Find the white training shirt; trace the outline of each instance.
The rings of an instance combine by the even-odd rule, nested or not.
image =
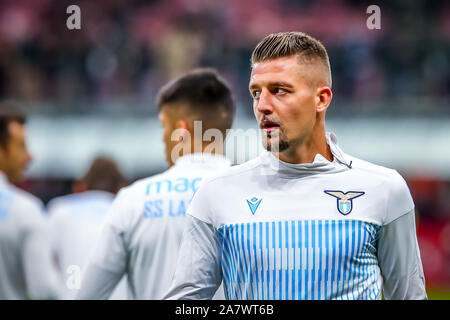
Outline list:
[[[327,142],[335,159],[331,162],[318,153],[311,164],[290,164],[281,161],[270,152],[266,152],[254,160],[229,169],[224,173],[205,182],[195,195],[188,211],[190,221],[184,235],[176,272],[166,299],[210,299],[223,278],[226,299],[380,299],[383,292],[386,299],[426,299],[425,283],[415,229],[414,206],[407,184],[396,171],[372,164],[346,155],[338,148],[335,135],[327,133]]]
[[[48,212],[52,226],[53,244],[57,257],[60,266],[64,275],[65,292],[64,299],[74,299],[80,288],[83,275],[91,252],[98,240],[100,234],[102,223],[105,218],[108,211],[112,204],[114,197],[112,193],[96,190],[91,190],[85,192],[68,195],[52,199],[48,204]],[[124,277],[121,281],[112,295],[111,299],[118,300],[122,300],[126,299],[126,278]]]
[[[39,199],[9,183],[4,173],[0,171],[0,300],[8,299],[58,299],[61,295],[61,278],[53,261],[51,250],[51,239],[49,235],[49,227],[47,219],[43,214],[43,205]]]
[[[192,154],[178,158],[174,166],[163,173],[155,176],[137,181],[130,186],[122,189],[117,196],[109,213],[100,238],[84,277],[78,299],[106,299],[122,275],[127,274],[128,280],[128,297],[132,299],[161,299],[164,293],[168,290],[175,268],[183,231],[186,223],[186,209],[202,179],[213,175],[229,167],[230,163],[226,158],[220,155],[202,154]]]

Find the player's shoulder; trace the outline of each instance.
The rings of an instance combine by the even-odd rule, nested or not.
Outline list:
[[[383,166],[372,163],[368,161],[364,160],[348,155],[346,157],[351,163],[351,167],[358,172],[364,176],[364,178],[379,180],[386,183],[391,183],[396,184],[404,180],[397,170]]]
[[[108,214],[108,222],[123,230],[131,230],[133,225],[138,221],[142,213],[143,208],[148,200],[148,191],[150,190],[150,186],[168,178],[167,169],[166,171],[152,176],[138,179],[127,186],[121,188],[115,197]]]
[[[167,187],[167,185],[175,185],[184,181],[187,183],[192,183],[199,180],[203,185],[203,181],[215,177],[228,169],[229,168],[211,168],[207,166],[193,166],[188,169],[174,166],[161,173],[148,177],[137,180],[127,187],[121,189],[118,196],[123,197],[137,197],[141,196],[143,197],[156,188],[158,191],[160,188],[162,193]]]
[[[382,186],[384,191],[390,199],[404,199],[404,202],[410,207],[412,202],[411,197],[410,190],[404,178],[397,170],[378,165],[353,157],[347,155],[348,159],[352,162],[352,168],[361,174],[357,177],[367,181],[373,181],[377,185]]]
[[[50,200],[47,205],[47,211],[50,217],[57,215],[60,216],[69,214],[74,212],[74,208],[82,212],[85,211],[90,212],[90,209],[97,210],[101,206],[109,206],[114,198],[113,194],[105,191],[97,190],[89,190],[84,192],[70,194],[56,197]]]
[[[121,200],[128,200],[140,198],[144,196],[149,184],[151,184],[155,182],[168,177],[167,171],[147,177],[141,178],[136,180],[127,186],[120,189],[115,198]]]
[[[364,174],[364,176],[359,178],[366,179],[376,179],[377,185],[383,187],[376,190],[380,190],[379,194],[384,195],[384,203],[386,204],[385,215],[383,219],[383,224],[387,224],[393,221],[402,215],[407,213],[414,209],[414,204],[410,190],[404,178],[399,174],[397,170],[378,165],[359,159],[353,157],[349,157],[352,162],[352,166],[353,170],[358,170]]]
[[[71,195],[63,195],[65,196],[60,196],[53,198],[47,203],[46,208],[47,211],[49,215],[49,217],[53,218],[58,215],[59,217],[59,213],[63,211],[67,204],[67,201],[69,201]]]
[[[77,193],[73,193],[75,194],[71,194],[59,196],[53,198],[49,201],[47,205],[47,209],[48,211],[52,211],[68,205],[71,203],[77,202],[78,199],[79,201],[80,195]]]
[[[231,166],[207,177],[201,185],[208,185],[226,183],[237,181],[241,179],[243,175],[246,175],[250,173],[261,165],[260,157],[258,157],[238,165]]]
[[[11,185],[10,188],[10,195],[13,200],[13,205],[18,208],[25,211],[30,211],[42,213],[43,207],[43,202],[39,198],[32,194],[15,186]]]
[[[168,178],[167,171],[147,177],[138,179],[127,186],[121,188],[115,197],[114,202],[115,206],[121,203],[131,208],[135,205],[138,206],[143,202],[143,200],[146,196],[149,185],[151,185],[157,182]]]
[[[44,206],[42,201],[37,197],[32,194],[13,185],[9,185],[6,190],[2,190],[2,199],[4,207],[11,216],[11,220],[16,226],[20,232],[28,232],[31,230],[36,230],[45,226],[48,221],[47,217],[44,213]]]

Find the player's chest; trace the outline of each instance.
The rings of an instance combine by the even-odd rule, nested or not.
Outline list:
[[[246,222],[266,221],[331,220],[361,220],[381,224],[386,209],[383,194],[379,189],[379,187],[362,183],[356,184],[350,184],[341,182],[317,183],[313,181],[309,184],[302,184],[279,185],[279,189],[275,187],[263,188],[236,188],[216,197],[224,197],[219,201],[222,205],[214,207],[217,225],[225,225]]]

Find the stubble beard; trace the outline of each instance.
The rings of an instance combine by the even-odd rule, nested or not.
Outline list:
[[[263,138],[263,145],[266,150],[272,152],[282,152],[288,149],[290,145],[288,139],[284,138],[281,132],[277,133],[279,134],[266,133],[266,134]]]

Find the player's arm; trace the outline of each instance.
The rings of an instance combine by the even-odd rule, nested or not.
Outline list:
[[[22,253],[23,265],[28,294],[31,299],[59,299],[63,297],[63,279],[57,268],[53,258],[49,224],[42,215],[39,209],[37,209],[30,213],[25,233]]]
[[[125,225],[122,219],[126,216],[124,213],[127,209],[127,201],[121,191],[117,196],[108,212],[97,244],[93,244],[94,248],[90,255],[89,261],[83,276],[80,290],[76,298],[80,300],[103,299],[108,299],[113,292],[116,286],[126,272],[127,258],[127,249],[125,239]]]
[[[425,281],[416,234],[415,219],[414,209],[383,227],[378,249],[378,257],[383,277],[384,284],[384,288],[383,292],[386,300],[408,300],[427,299],[427,295],[425,289]]]
[[[123,276],[124,272],[112,271],[92,263],[87,266],[85,273],[83,277],[82,285],[78,294],[77,297],[78,300],[105,300],[109,298],[113,292],[118,283]]]
[[[212,299],[222,280],[220,268],[220,261],[221,253],[219,237],[215,228],[211,225],[195,217],[188,215],[187,222],[184,232],[176,269],[169,291],[162,299],[172,299],[199,300]]]
[[[169,290],[164,299],[212,299],[222,280],[221,273],[221,246],[218,233],[213,222],[213,216],[212,207],[210,203],[211,196],[214,192],[212,187],[206,180],[195,194],[187,210],[187,223],[184,231],[175,273]]]
[[[401,300],[410,299],[427,299],[427,295],[425,289],[425,281],[417,238],[416,232],[414,204],[408,187],[405,181],[396,171],[389,185],[388,191],[386,217],[381,233],[378,244],[378,258],[383,278],[383,291],[385,299]]]

